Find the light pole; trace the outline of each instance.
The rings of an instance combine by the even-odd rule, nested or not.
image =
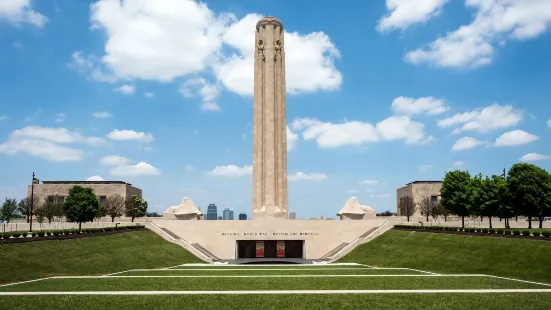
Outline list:
[[[30,211],[30,215],[29,219],[30,227],[29,231],[32,232],[33,213],[34,195],[34,189],[35,180],[35,175],[34,171],[32,175],[31,192]]]

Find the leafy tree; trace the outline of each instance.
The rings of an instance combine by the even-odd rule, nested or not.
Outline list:
[[[29,196],[25,198],[24,198],[19,201],[18,206],[17,212],[22,215],[26,218],[27,223],[29,223],[31,202],[31,197]],[[33,199],[33,208],[34,208],[38,207],[39,203],[40,200],[38,196],[34,196]]]
[[[441,199],[440,204],[451,212],[461,217],[462,221],[462,226],[464,229],[464,217],[470,215],[470,210],[469,205],[470,201],[469,196],[470,191],[471,179],[469,172],[465,171],[456,170],[447,172],[442,183],[441,190]]]
[[[543,217],[548,211],[550,203],[549,203],[551,192],[551,178],[548,172],[532,164],[524,163],[517,163],[512,166],[509,171],[507,181],[508,189],[511,196],[511,201],[515,212],[528,217],[528,228],[532,228],[532,218],[537,217]]]
[[[434,207],[430,196],[423,196],[418,203],[418,205],[421,215],[424,215],[426,218],[427,223],[429,220],[429,216],[432,215],[433,207]]]
[[[485,189],[483,187],[484,179],[480,173],[471,178],[470,182],[469,191],[469,200],[470,216],[480,216],[481,222],[485,215],[484,208],[484,204],[487,200],[486,193]]]
[[[444,217],[444,221],[446,222],[450,212],[449,211],[448,209],[439,202],[437,205],[439,215]]]
[[[440,204],[434,204],[432,207],[431,212],[431,216],[436,220],[441,214],[440,215],[441,209]]]
[[[500,215],[500,207],[504,200],[502,196],[501,197],[503,191],[500,187],[505,187],[505,181],[502,175],[492,175],[492,177],[486,177],[482,182],[481,190],[484,192],[484,201],[482,201],[481,210],[482,211],[480,214],[489,218],[489,228],[492,228],[492,217]]]
[[[63,206],[61,202],[61,198],[60,197],[56,195],[51,200],[47,200],[45,204],[40,209],[39,214],[41,211],[41,215],[45,217],[48,221],[48,223],[51,223],[54,218],[57,217],[62,217],[64,213]]]
[[[6,196],[5,201],[0,209],[0,220],[5,221],[6,221],[8,224],[11,219],[16,217],[17,209],[17,200],[15,199],[8,199]]]
[[[63,206],[68,222],[79,222],[79,229],[81,229],[82,222],[91,222],[100,212],[99,201],[91,188],[75,185],[71,188]]]
[[[408,217],[407,218],[408,223],[409,221],[411,216],[415,213],[416,209],[416,205],[414,202],[413,198],[410,196],[405,196],[400,198],[398,204],[398,208],[400,211],[400,215]]]
[[[156,212],[146,212],[146,217],[162,217],[162,215],[161,215]],[[382,213],[388,212],[389,213],[388,216],[392,215],[393,214],[389,211],[386,211]]]
[[[109,216],[111,217],[113,223],[116,217],[118,217],[122,216],[125,210],[125,202],[123,197],[117,194],[116,195],[110,196],[106,199],[104,207],[104,213]]]
[[[133,195],[130,199],[126,201],[125,215],[129,217],[131,217],[131,221],[133,222],[135,218],[142,217],[146,215],[148,205],[146,201],[140,198],[137,195]]]

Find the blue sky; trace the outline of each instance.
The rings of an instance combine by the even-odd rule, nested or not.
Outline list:
[[[254,25],[261,16],[274,15],[282,21],[286,30],[289,209],[302,218],[325,215],[332,218],[351,195],[378,211],[396,210],[396,188],[415,180],[440,180],[448,169],[467,169],[472,173],[497,174],[517,161],[528,161],[550,170],[551,84],[551,2],[543,0],[394,0],[358,1],[343,8],[342,3],[327,1],[208,1],[201,4],[188,0],[160,0],[40,1],[19,0],[0,2],[0,196],[23,198],[33,170],[41,180],[75,180],[98,179],[127,181],[143,189],[151,210],[161,212],[188,196],[204,211],[209,203],[251,214],[252,113],[252,53],[254,46]]]

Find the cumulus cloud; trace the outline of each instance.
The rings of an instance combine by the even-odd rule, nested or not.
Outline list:
[[[153,135],[149,133],[139,132],[132,130],[122,130],[114,129],[114,130],[110,132],[107,136],[109,139],[119,141],[130,141],[147,142],[145,143],[154,141],[154,139]]]
[[[115,92],[118,92],[125,95],[133,94],[135,91],[135,86],[131,85],[123,85],[119,87],[114,89]]]
[[[474,68],[490,64],[493,59],[496,49],[496,45],[503,45],[510,40],[525,40],[537,37],[545,33],[551,23],[551,2],[534,0],[465,0],[466,6],[477,10],[471,24],[463,25],[430,43],[425,47],[408,52],[405,56],[405,60],[413,64],[427,64],[439,67],[464,68]]]
[[[466,136],[468,137],[463,137],[458,140],[452,147],[452,150],[455,151],[471,149],[476,147],[488,143],[485,141],[481,141],[471,137]]]
[[[395,98],[391,106],[392,110],[397,114],[415,115],[420,114],[436,115],[441,114],[449,110],[449,107],[445,105],[444,99],[439,99],[432,97],[422,97],[417,99],[406,97],[399,97]]]
[[[113,116],[111,113],[107,112],[96,112],[91,115],[95,118],[102,119],[114,117]]]
[[[253,64],[255,24],[262,17],[257,14],[249,14],[241,19],[230,13],[217,14],[208,8],[206,4],[190,0],[156,0],[154,6],[147,1],[133,0],[116,1],[100,0],[91,5],[91,16],[92,28],[104,31],[108,37],[104,48],[105,55],[98,57],[77,51],[73,56],[73,66],[82,73],[95,79],[108,82],[138,79],[161,81],[165,82],[190,75],[212,70],[219,82],[232,92],[244,95],[253,94]],[[287,89],[289,93],[299,93],[338,89],[342,81],[341,73],[335,68],[334,61],[340,57],[340,53],[328,36],[322,32],[314,32],[307,34],[301,34],[294,32],[285,32]]]
[[[520,111],[513,108],[513,106],[509,105],[503,106],[495,103],[483,108],[479,108],[472,111],[456,114],[450,117],[445,118],[438,121],[437,125],[442,128],[447,128],[456,125],[462,124],[461,126],[453,130],[454,135],[467,131],[472,131],[484,133],[497,129],[510,127],[519,124],[523,117],[523,113]]]
[[[288,181],[321,181],[327,179],[326,175],[322,173],[309,173],[311,174],[300,172],[296,173],[288,176]]]
[[[208,82],[203,78],[199,77],[186,80],[180,88],[180,93],[186,98],[191,98],[197,96],[202,96],[202,102],[201,109],[208,111],[219,111],[220,109],[219,105],[215,101],[219,94],[219,90],[217,86]]]
[[[117,166],[109,170],[109,174],[117,176],[127,176],[131,177],[136,176],[153,176],[162,174],[160,170],[145,162],[140,162],[134,165],[123,165]]]
[[[54,162],[79,161],[83,158],[83,151],[77,149],[61,146],[51,141],[26,138],[22,139],[16,138],[17,139],[12,139],[0,144],[0,154],[13,155],[20,153],[27,153],[33,156]]]
[[[69,143],[87,143],[93,145],[103,144],[106,142],[103,138],[97,137],[86,137],[79,133],[65,128],[53,128],[37,126],[28,126],[14,131],[10,133],[10,139],[18,140],[25,139],[40,139],[62,144]]]
[[[130,159],[121,156],[115,155],[107,155],[109,156],[105,156],[100,159],[100,163],[103,165],[112,166],[117,166],[126,165],[132,162]]]
[[[230,177],[239,177],[252,174],[252,166],[245,166],[241,167],[234,165],[229,165],[225,166],[218,166],[208,173],[209,174],[213,176]]]
[[[550,129],[551,127],[551,120],[550,118],[547,122],[547,125]]]
[[[497,138],[493,146],[514,146],[526,144],[533,142],[539,139],[539,137],[535,135],[526,132],[522,130],[515,130],[506,132]]]
[[[13,24],[18,26],[22,24],[30,24],[37,27],[43,27],[46,23],[48,21],[47,17],[36,11],[32,9],[32,4],[31,0],[6,0],[4,1],[0,1],[0,20],[4,19]]]
[[[290,126],[286,126],[286,130],[287,146],[287,151],[289,151],[293,150],[296,146],[299,139],[300,139],[298,134],[291,131],[292,130],[288,127]]]
[[[86,181],[104,181],[104,180],[101,176],[97,175],[93,176],[91,176],[86,179]]]
[[[377,30],[381,32],[396,29],[405,29],[414,24],[428,21],[430,19],[440,14],[442,7],[450,0],[386,0],[386,6],[389,13],[380,19],[377,26]]]
[[[540,154],[536,153],[528,153],[524,155],[518,160],[521,162],[529,162],[543,160],[547,160],[551,158],[551,156],[547,155]]]

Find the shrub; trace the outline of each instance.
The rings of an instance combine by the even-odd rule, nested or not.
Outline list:
[[[542,234],[542,236],[547,237],[551,237],[551,232],[547,231],[543,231]]]
[[[54,231],[51,233],[55,236],[59,236],[59,231]]]
[[[532,235],[536,237],[539,237],[540,236],[540,232],[538,231],[534,231],[533,233],[532,231]]]
[[[483,233],[488,233],[489,229],[485,228],[483,228],[479,230]]]
[[[36,237],[37,236],[37,232],[33,232],[32,235],[32,237]]]
[[[490,230],[489,228],[489,233],[494,234],[495,233],[495,229],[491,228]]]
[[[496,230],[497,234],[503,234],[504,232],[504,230],[502,229],[498,229]]]
[[[520,235],[520,231],[518,230],[513,230],[513,235]]]
[[[511,230],[505,230],[504,233],[506,235],[510,235],[511,234]]]
[[[45,236],[45,232],[41,231],[40,231],[36,234],[40,237],[44,237]]]
[[[22,235],[20,233],[14,232],[16,233],[12,233],[11,236],[14,238],[18,238]]]
[[[523,230],[522,233],[523,236],[530,236],[530,231],[528,230]]]

